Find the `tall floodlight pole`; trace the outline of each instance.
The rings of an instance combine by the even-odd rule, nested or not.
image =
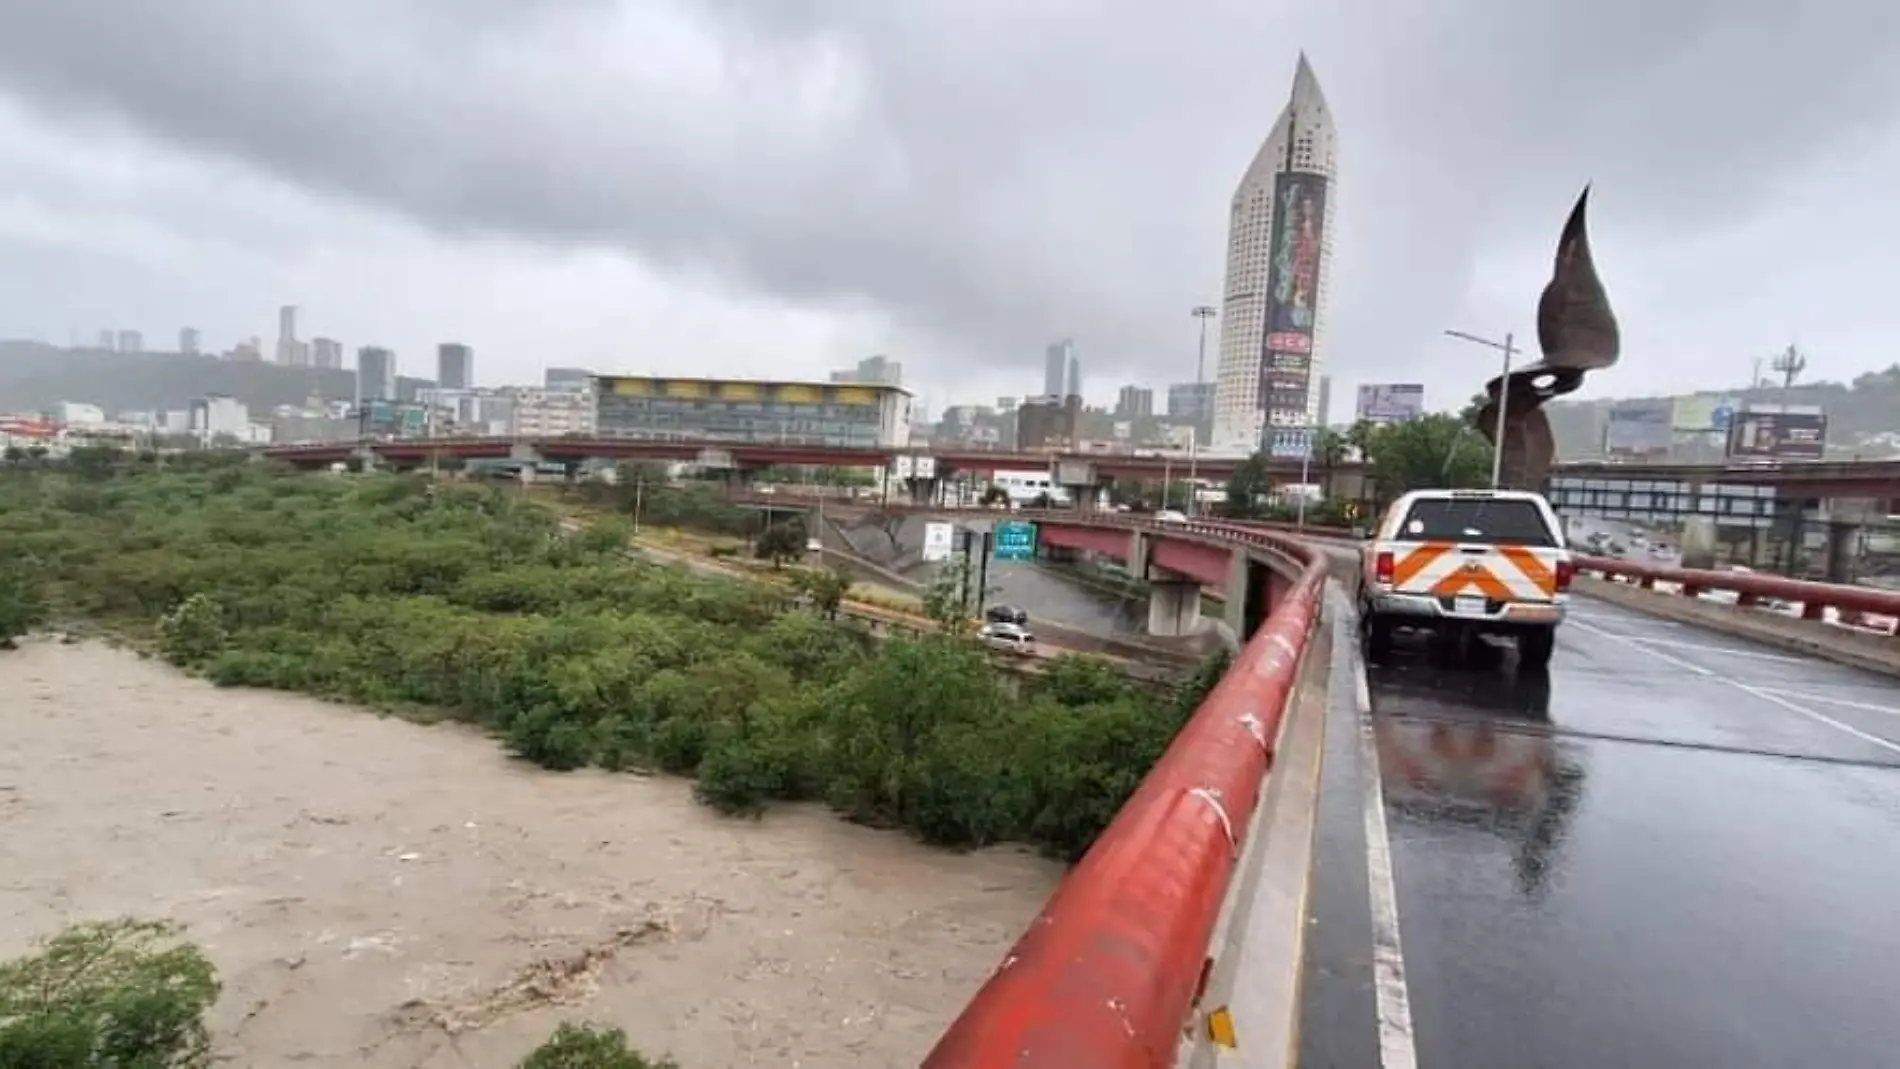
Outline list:
[[[1196,414],[1195,424],[1197,428],[1202,419],[1211,417],[1211,405],[1205,395],[1205,380],[1204,371],[1208,321],[1218,314],[1216,307],[1205,305],[1193,307],[1191,314],[1200,322],[1195,384]]]
[[[1460,331],[1447,329],[1443,331],[1445,335],[1498,350],[1502,353],[1502,376],[1500,382],[1491,482],[1492,489],[1500,488],[1502,459],[1505,442],[1505,429],[1508,404],[1508,383],[1514,352],[1514,335],[1508,332],[1501,342]]]

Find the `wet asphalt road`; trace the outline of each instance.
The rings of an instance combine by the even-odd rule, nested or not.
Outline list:
[[[1426,1069],[1598,1069],[1602,1067],[1874,1067],[1900,1065],[1900,683],[1581,599],[1563,630],[1549,673],[1520,674],[1511,658],[1465,666],[1434,665],[1424,650],[1399,650],[1366,673],[1411,1027],[1409,1043]],[[1358,702],[1338,693],[1330,714],[1319,848],[1310,896],[1301,1066],[1403,1065],[1403,1029],[1385,1027],[1382,1056],[1370,916],[1379,894],[1368,891],[1366,809]]]

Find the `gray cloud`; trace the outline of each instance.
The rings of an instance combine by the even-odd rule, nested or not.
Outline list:
[[[938,382],[977,368],[1029,367],[1042,340],[1075,334],[1099,384],[1111,377],[1182,378],[1191,363],[1190,307],[1218,291],[1226,197],[1284,99],[1296,50],[1309,50],[1341,127],[1343,161],[1330,360],[1340,376],[1451,379],[1463,355],[1429,342],[1441,326],[1478,317],[1527,325],[1530,311],[1472,293],[1486,259],[1544,253],[1577,187],[1598,182],[1600,244],[1614,298],[1618,241],[1626,257],[1730,228],[1773,203],[1812,165],[1865,139],[1889,137],[1900,92],[1900,10],[1870,2],[1493,3],[1199,4],[1172,11],[1132,0],[904,0],[676,0],[675,4],[504,0],[173,0],[165,4],[65,0],[0,9],[0,89],[48,115],[110,115],[158,141],[260,170],[285,182],[402,215],[450,237],[498,235],[560,246],[620,249],[662,269],[715,272],[741,287],[814,307],[889,313]],[[1680,288],[1685,306],[1718,301],[1730,263],[1659,282]]]

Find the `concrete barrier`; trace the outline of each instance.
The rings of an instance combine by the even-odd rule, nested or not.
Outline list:
[[[1267,779],[1301,663],[1320,617],[1329,560],[1325,554],[1276,537],[1275,551],[1300,563],[1300,577],[1083,859],[1068,875],[1027,931],[925,1060],[925,1069],[1157,1069],[1177,1063],[1184,1029],[1193,1018],[1211,968],[1210,952]]]

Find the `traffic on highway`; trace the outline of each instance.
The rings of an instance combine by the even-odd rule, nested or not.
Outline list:
[[[1403,535],[1411,503],[1402,503],[1362,550],[1367,566],[1356,596],[1334,604],[1340,641],[1331,696],[1305,947],[1300,1066],[1596,1067],[1601,1065],[1762,1067],[1894,1065],[1900,1034],[1889,994],[1900,980],[1900,921],[1887,889],[1900,873],[1900,691],[1892,677],[1563,592],[1549,652],[1486,628],[1501,606],[1461,606],[1442,575],[1420,569],[1434,603],[1390,631],[1378,624],[1393,591],[1407,591]],[[1500,545],[1564,546],[1560,536],[1527,527],[1509,540],[1464,523],[1444,557],[1496,562]],[[1587,539],[1651,553],[1657,541],[1607,531]]]

